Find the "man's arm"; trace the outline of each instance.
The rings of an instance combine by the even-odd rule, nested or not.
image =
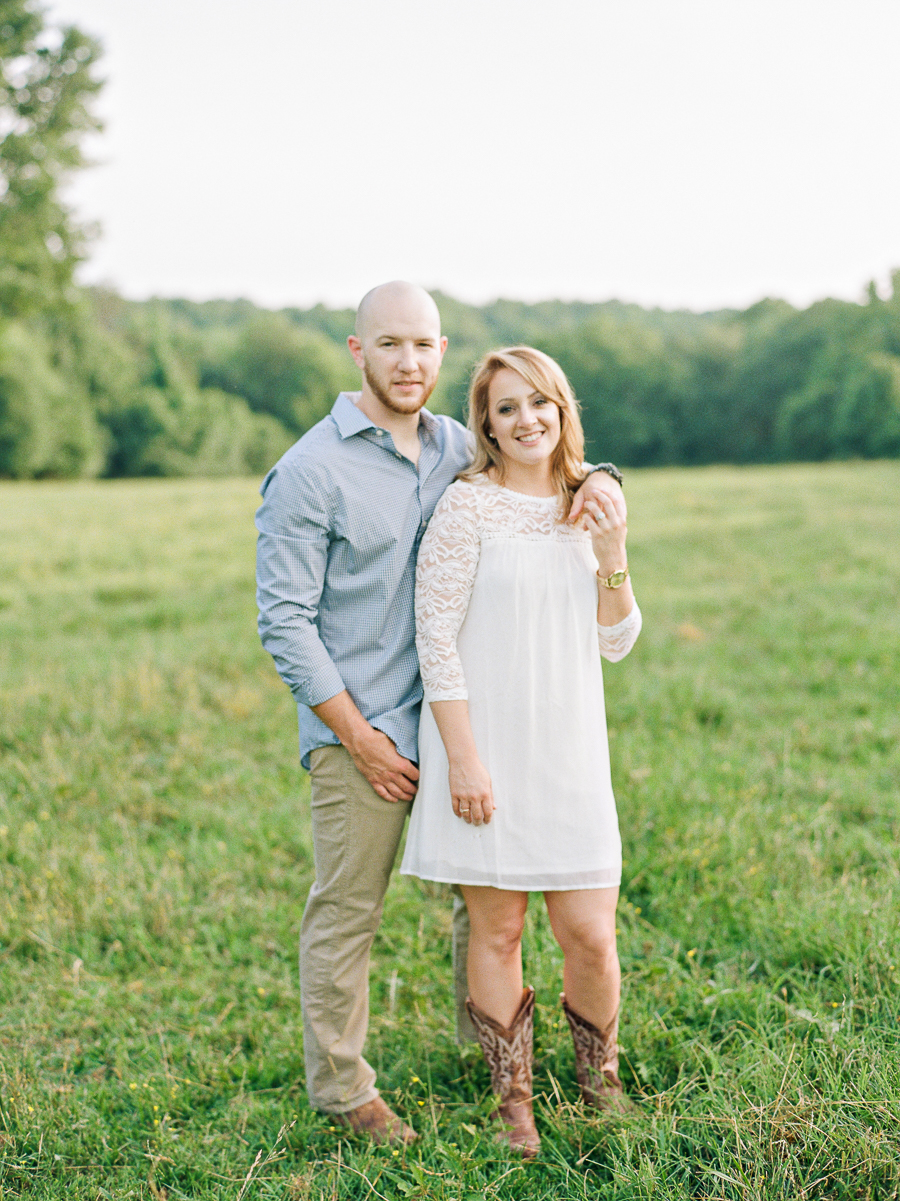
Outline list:
[[[257,592],[260,638],[298,703],[309,706],[349,750],[357,767],[384,800],[408,800],[415,794],[416,765],[398,755],[390,739],[367,722],[347,692],[343,680],[321,639],[316,622],[327,566],[330,531],[329,506],[321,495],[310,471],[289,463],[272,472],[263,485],[264,502],[257,514]]]
[[[597,468],[590,468],[587,464],[585,469],[590,472],[575,495],[567,520],[571,523],[577,520],[583,512],[585,501],[589,499],[602,502],[604,498],[619,500],[624,504],[624,495],[620,481],[607,472],[607,467],[612,464]]]
[[[311,709],[334,732],[350,754],[357,768],[384,800],[394,802],[412,800],[415,794],[419,771],[413,763],[399,755],[394,744],[388,736],[374,727],[364,718],[347,691],[343,691]]]

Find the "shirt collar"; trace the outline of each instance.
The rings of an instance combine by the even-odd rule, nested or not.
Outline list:
[[[346,439],[367,429],[377,429],[375,425],[358,406],[357,401],[361,396],[361,392],[341,392],[338,396],[331,413],[337,425],[341,438]],[[438,420],[424,408],[420,412],[420,424],[427,434],[434,438],[439,425]]]
[[[354,399],[361,397],[361,393],[340,392],[332,410],[332,415],[335,420],[342,439],[346,439],[366,429],[375,429],[374,424],[356,404]]]

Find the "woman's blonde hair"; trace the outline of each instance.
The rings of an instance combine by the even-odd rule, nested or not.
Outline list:
[[[556,404],[560,411],[561,436],[551,458],[551,475],[562,504],[567,511],[575,492],[584,480],[584,438],[578,403],[563,371],[555,361],[540,350],[525,345],[490,351],[475,367],[469,390],[468,427],[476,439],[473,463],[457,478],[469,480],[489,470],[494,481],[502,484],[506,473],[503,457],[490,434],[489,390],[492,379],[500,370],[509,369],[517,373],[542,396]]]

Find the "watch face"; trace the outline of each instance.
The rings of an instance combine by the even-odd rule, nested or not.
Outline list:
[[[624,582],[628,574],[626,570],[620,570],[611,574],[608,578],[608,586],[614,588],[621,586]]]

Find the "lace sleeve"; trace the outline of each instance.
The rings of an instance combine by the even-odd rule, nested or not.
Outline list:
[[[480,551],[477,516],[469,488],[452,485],[437,506],[421,544],[417,564],[416,597],[416,640],[425,701],[467,699],[466,681],[456,646],[457,635],[466,613],[479,559]]]
[[[600,652],[603,657],[612,662],[617,662],[627,655],[635,643],[642,627],[642,616],[636,600],[628,616],[614,626],[608,627],[597,625]]]

